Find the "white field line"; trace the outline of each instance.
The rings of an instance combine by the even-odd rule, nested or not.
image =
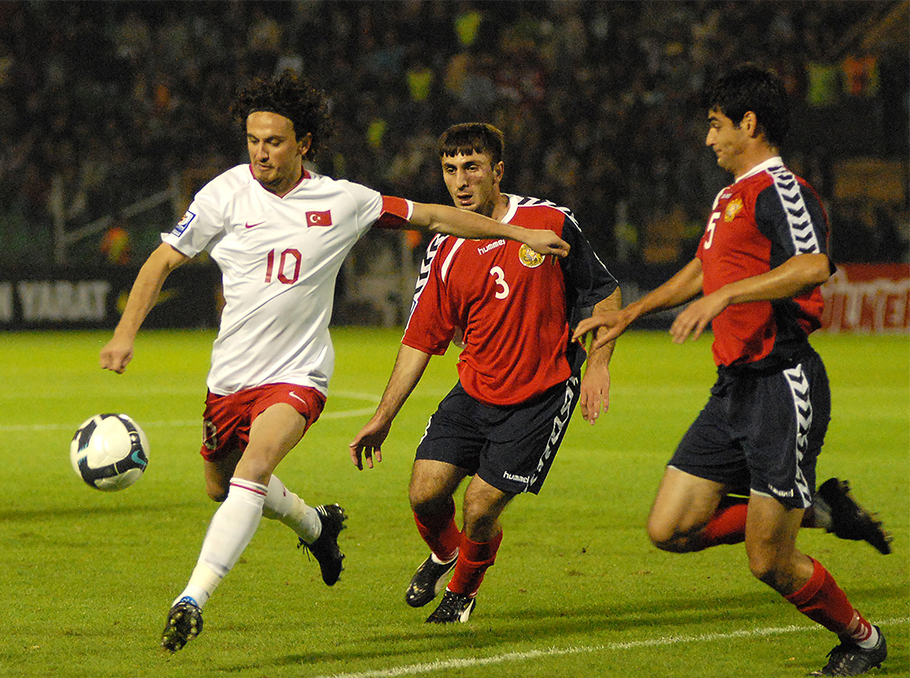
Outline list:
[[[571,646],[563,648],[551,648],[521,652],[512,652],[494,656],[444,660],[421,664],[413,664],[390,668],[351,673],[323,675],[313,678],[394,678],[400,676],[410,676],[446,670],[478,667],[482,666],[550,657],[601,652],[611,652],[661,646],[670,646],[688,643],[710,642],[741,638],[757,638],[799,632],[821,630],[820,626],[792,626],[743,630],[724,633],[714,633],[684,636],[671,636],[633,641],[584,646]],[[881,626],[889,626],[908,623],[909,618],[896,618],[880,621]]]
[[[64,430],[69,431],[75,430],[78,424],[43,424],[21,425],[6,425],[0,424],[0,433],[15,432],[31,432]],[[201,425],[201,418],[189,420],[153,421],[140,423],[143,428],[159,428],[197,427]],[[325,420],[367,416],[372,415],[375,411],[375,407],[370,407],[350,410],[324,412],[319,418]],[[332,394],[338,397],[360,400],[377,403],[381,400],[378,395],[339,391]]]

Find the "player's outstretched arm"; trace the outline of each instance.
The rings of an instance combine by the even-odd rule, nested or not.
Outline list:
[[[573,340],[580,340],[590,331],[597,328],[606,328],[606,332],[597,334],[592,343],[592,350],[617,339],[638,317],[657,311],[673,308],[691,299],[701,293],[703,276],[701,261],[695,258],[669,280],[642,298],[619,311],[612,311],[601,314],[597,313],[579,323],[573,335]]]
[[[616,339],[601,344],[596,349],[592,346],[588,354],[585,372],[581,381],[579,405],[584,419],[593,425],[600,415],[601,411],[606,412],[609,407],[609,399],[610,379],[609,364],[613,354]],[[602,314],[618,311],[621,306],[621,292],[618,287],[610,296],[596,304],[594,308],[594,314]],[[595,331],[599,334],[608,332],[603,327]]]
[[[142,323],[158,299],[162,286],[169,273],[190,259],[166,243],[161,244],[149,257],[141,268],[131,289],[125,309],[111,339],[100,352],[99,361],[102,368],[122,374],[132,358],[134,340]]]
[[[552,231],[544,229],[528,229],[497,221],[473,212],[445,205],[413,203],[413,211],[409,219],[410,224],[423,229],[470,239],[488,239],[505,238],[521,242],[540,254],[563,257],[568,254],[570,246]]]
[[[430,359],[431,355],[402,344],[399,350],[395,365],[376,412],[349,444],[352,463],[361,471],[365,460],[368,468],[373,468],[373,458],[378,462],[382,461],[381,447],[390,431],[393,420],[419,381]]]
[[[825,282],[831,275],[831,265],[827,254],[814,253],[794,256],[768,272],[733,282],[694,302],[677,316],[670,331],[675,343],[682,343],[689,335],[694,340],[698,338],[712,320],[731,304],[774,300],[794,297],[809,291]]]

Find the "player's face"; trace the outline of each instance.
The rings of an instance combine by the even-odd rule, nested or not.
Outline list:
[[[467,210],[477,212],[486,216],[491,216],[496,205],[496,200],[499,194],[499,186],[503,173],[503,162],[494,164],[489,154],[473,152],[469,155],[443,156],[441,161],[444,181],[456,207]]]
[[[290,191],[299,181],[302,175],[302,160],[311,143],[311,135],[307,134],[298,140],[291,120],[274,112],[256,111],[247,116],[247,143],[251,166],[254,177],[264,188],[280,196]]]
[[[751,137],[746,129],[737,125],[728,117],[718,110],[714,109],[708,113],[709,127],[705,143],[715,152],[719,166],[737,176],[745,169],[746,162],[745,155]]]

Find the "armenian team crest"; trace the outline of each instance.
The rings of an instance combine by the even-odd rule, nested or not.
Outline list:
[[[544,261],[544,256],[536,252],[523,243],[519,250],[519,258],[521,263],[528,268],[535,268],[541,265]]]

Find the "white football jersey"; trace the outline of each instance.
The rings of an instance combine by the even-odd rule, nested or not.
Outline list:
[[[335,280],[343,261],[357,240],[383,215],[383,198],[378,192],[361,185],[307,172],[301,182],[282,198],[264,189],[255,179],[248,165],[239,165],[218,176],[198,192],[185,215],[172,232],[162,236],[163,241],[191,258],[206,249],[222,270],[225,304],[206,385],[213,394],[224,395],[265,384],[290,383],[313,387],[326,395],[334,364],[334,354],[328,328],[332,312]]]

